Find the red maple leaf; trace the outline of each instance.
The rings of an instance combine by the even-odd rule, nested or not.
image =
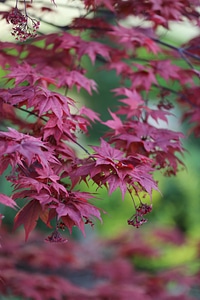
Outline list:
[[[54,92],[42,87],[41,87],[36,90],[36,94],[34,98],[30,104],[28,105],[34,106],[36,111],[38,111],[38,115],[40,116],[49,112],[50,111],[52,111],[58,119],[63,117],[63,115],[70,116],[70,109],[69,105],[74,106],[73,100],[58,93]]]
[[[110,111],[109,110],[111,117],[112,115],[113,120],[109,120],[105,122],[103,122],[101,123],[107,126],[112,129],[114,129],[115,133],[116,134],[120,134],[123,130],[123,124],[120,118],[114,113]]]
[[[107,142],[102,139],[101,140],[101,146],[92,146],[93,150],[95,150],[96,153],[92,156],[96,158],[97,158],[96,163],[96,165],[101,164],[109,164],[113,162],[114,163],[117,159],[117,161],[123,159],[124,155],[122,151],[118,150],[113,147],[110,146]]]
[[[68,228],[71,233],[71,231],[73,226],[77,226],[82,232],[84,235],[84,218],[90,221],[91,217],[95,217],[102,221],[99,209],[93,206],[92,204],[88,203],[88,199],[92,197],[92,195],[88,193],[84,192],[80,192],[76,191],[69,194],[69,197],[62,203],[60,203],[56,209],[57,215],[58,213],[58,218],[61,218],[62,220]]]
[[[109,50],[110,50],[108,46],[102,44],[102,43],[90,41],[91,42],[82,41],[81,44],[80,48],[78,49],[78,53],[79,57],[81,57],[85,54],[87,54],[91,60],[93,64],[95,63],[97,55],[99,55],[103,57],[104,59],[109,60],[110,60]]]
[[[16,208],[17,206],[16,202],[10,197],[7,196],[3,194],[0,194],[0,203],[6,206],[13,207],[11,208]]]
[[[30,233],[35,227],[38,219],[42,210],[42,208],[40,204],[37,200],[32,200],[22,208],[16,215],[14,221],[14,227],[15,229],[21,225],[24,225],[25,231],[25,240],[27,240]]]
[[[69,72],[65,72],[65,74],[60,74],[57,79],[58,79],[58,87],[66,86],[67,85],[70,89],[75,86],[76,87],[79,92],[81,88],[85,89],[91,96],[92,92],[93,91],[97,91],[97,86],[96,82],[92,79],[88,79],[81,71],[75,70],[73,70]]]
[[[43,165],[46,166],[48,165],[48,159],[46,153],[41,149],[45,149],[47,151],[48,147],[39,139],[22,133],[20,133],[16,130],[11,128],[7,128],[10,130],[7,132],[0,132],[0,154],[2,155],[15,153],[16,155],[16,161],[18,160],[20,163],[20,157],[17,158],[17,155],[21,155],[26,158],[29,165],[33,159],[36,155],[41,160]]]
[[[13,79],[15,80],[15,84],[18,85],[21,83],[26,82],[27,82],[31,85],[34,85],[38,80],[42,80],[42,74],[41,74],[34,68],[30,65],[27,63],[25,62],[22,64],[11,68],[11,72],[6,76],[6,78]],[[51,77],[50,82],[52,83],[56,82]]]

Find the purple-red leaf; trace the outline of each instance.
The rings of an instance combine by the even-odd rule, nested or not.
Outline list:
[[[17,206],[16,202],[10,197],[7,196],[3,194],[0,194],[0,203],[7,206],[14,208],[18,207]]]
[[[32,200],[22,208],[20,210],[16,215],[14,221],[14,227],[15,229],[19,227],[21,225],[23,225],[25,229],[25,240],[27,240],[30,233],[35,227],[38,219],[42,210],[42,208],[38,200]]]

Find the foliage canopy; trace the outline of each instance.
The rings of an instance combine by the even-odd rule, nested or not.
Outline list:
[[[57,33],[43,34],[39,31],[39,22],[46,22],[33,14],[36,2],[16,2],[16,6],[1,13],[2,18],[12,25],[12,33],[18,42],[0,42],[0,58],[4,84],[0,90],[0,174],[4,173],[10,165],[11,172],[6,178],[13,184],[13,193],[9,196],[0,194],[0,203],[13,208],[17,207],[16,199],[24,200],[14,220],[15,228],[23,224],[27,238],[40,218],[48,227],[52,228],[52,220],[56,220],[56,226],[47,240],[51,242],[66,242],[58,230],[68,228],[70,233],[75,225],[84,233],[84,224],[93,225],[93,218],[101,219],[100,211],[93,203],[96,196],[89,191],[85,192],[79,190],[79,182],[94,183],[98,188],[106,187],[109,195],[119,188],[123,198],[127,192],[132,196],[134,207],[133,215],[128,219],[128,224],[138,228],[146,221],[146,215],[152,211],[152,190],[158,190],[158,184],[153,177],[154,172],[159,170],[168,176],[175,175],[183,163],[180,158],[184,150],[181,141],[184,136],[182,132],[173,131],[167,127],[168,120],[172,113],[175,105],[180,106],[182,113],[181,120],[190,122],[190,131],[199,137],[200,131],[199,72],[200,56],[199,43],[200,37],[196,36],[183,45],[175,46],[165,41],[159,34],[159,28],[169,29],[171,21],[182,22],[186,20],[199,28],[199,1],[143,0],[82,0],[79,4],[83,12],[70,23],[62,26],[54,24]],[[85,57],[89,59],[98,72],[99,65],[108,72],[114,70],[121,84],[113,90],[117,103],[115,111],[109,110],[111,119],[104,121],[99,113],[86,106],[80,106],[78,93],[72,98],[68,93],[76,88],[79,93],[83,89],[90,95],[98,91],[98,87],[93,78],[88,78]],[[106,134],[100,137],[100,143],[86,148],[81,141],[81,136],[87,135],[89,129],[94,122],[103,124],[107,129]],[[55,8],[46,4],[39,7],[44,14],[50,13]],[[78,146],[86,154],[80,156],[74,149],[73,145]],[[151,101],[151,90],[156,90],[156,97]],[[140,25],[130,21],[139,16]],[[18,113],[27,112],[27,119]],[[145,200],[146,195],[150,195],[150,202]],[[165,122],[166,126],[162,127],[160,122]],[[142,57],[144,50],[148,55]]]

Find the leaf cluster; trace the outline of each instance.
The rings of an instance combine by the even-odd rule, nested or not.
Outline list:
[[[199,26],[198,2],[185,0],[173,1],[158,1],[84,0],[83,4],[87,13],[75,18],[69,26],[56,26],[58,32],[38,36],[27,42],[18,43],[0,42],[0,62],[5,74],[4,78],[5,84],[0,90],[0,120],[2,129],[0,133],[0,175],[11,165],[11,171],[7,178],[13,185],[12,196],[0,195],[0,203],[16,208],[16,201],[23,199],[25,203],[17,213],[15,219],[15,228],[24,224],[27,239],[40,218],[49,228],[56,219],[56,227],[47,239],[52,242],[64,242],[58,230],[67,228],[71,233],[73,226],[77,226],[84,234],[84,224],[93,225],[93,217],[101,220],[100,211],[91,203],[96,196],[89,192],[79,191],[79,182],[93,182],[97,189],[105,187],[110,195],[119,187],[123,198],[126,192],[131,195],[135,211],[127,224],[137,227],[146,222],[146,214],[152,210],[152,203],[145,203],[145,195],[152,195],[152,190],[158,190],[158,186],[153,177],[154,172],[158,170],[169,176],[175,175],[183,163],[180,158],[184,150],[182,144],[183,133],[171,130],[167,126],[169,118],[172,114],[173,104],[170,100],[172,96],[183,110],[182,118],[190,121],[194,134],[199,135],[199,67],[200,57],[198,44],[199,36],[179,47],[169,44],[159,38],[157,31],[158,25],[168,29],[171,21],[183,21],[185,18]],[[99,90],[97,84],[92,78],[88,78],[85,63],[86,56],[96,69],[96,61],[101,62],[102,68],[108,72],[113,69],[120,80],[120,86],[112,91],[118,101],[116,111],[110,110],[110,119],[106,121],[89,107],[80,106],[78,93],[73,97],[69,97],[69,92],[75,89],[79,92],[84,89],[90,96]],[[84,137],[94,122],[103,124],[107,129],[105,136],[100,137],[100,146],[91,145],[90,151],[80,143],[80,133]],[[128,17],[138,16],[144,21],[149,21],[148,27],[122,25]],[[140,49],[151,54],[152,59],[148,60],[139,57]],[[85,157],[80,157],[72,145],[79,146],[85,153]],[[155,88],[157,93],[154,105],[150,104],[151,92]],[[20,118],[19,110],[34,118]],[[178,91],[170,87],[174,83],[179,85]],[[8,14],[2,13],[2,18],[9,20]],[[14,17],[17,25],[18,12]],[[183,64],[179,65],[176,60],[182,60]],[[165,127],[161,127],[161,122],[167,123]],[[28,8],[25,0],[25,13]],[[138,197],[139,205],[135,204]]]

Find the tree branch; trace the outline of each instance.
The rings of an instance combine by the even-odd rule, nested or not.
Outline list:
[[[162,45],[173,50],[174,50],[180,54],[180,55],[187,63],[188,65],[188,60],[187,62],[185,58],[184,58],[182,54],[184,53],[186,55],[198,61],[200,61],[200,56],[193,54],[183,48],[181,48],[177,47],[165,42],[155,38],[150,38],[157,43]]]

